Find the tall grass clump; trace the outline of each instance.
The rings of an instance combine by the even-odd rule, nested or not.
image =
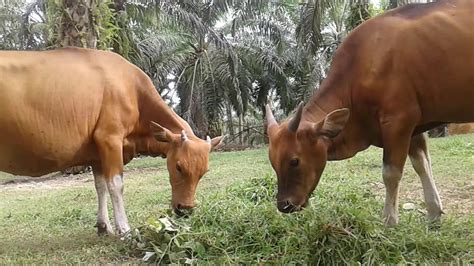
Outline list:
[[[458,263],[474,264],[474,218],[456,220],[446,217],[440,226],[427,223],[422,213],[417,211],[401,211],[401,224],[394,228],[386,228],[380,217],[382,203],[373,194],[362,187],[356,188],[338,183],[318,188],[315,197],[311,198],[309,207],[299,213],[283,214],[278,212],[275,205],[276,186],[275,177],[269,174],[261,178],[254,178],[235,183],[224,190],[208,194],[201,200],[201,204],[189,218],[177,218],[165,211],[150,219],[140,228],[135,231],[130,241],[130,254],[141,256],[148,262],[197,264],[201,263],[234,263],[321,264],[326,265],[343,264],[404,264],[408,263],[423,264]]]

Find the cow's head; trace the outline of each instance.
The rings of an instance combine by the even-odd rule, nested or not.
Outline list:
[[[206,140],[199,139],[193,135],[188,136],[184,130],[179,134],[172,133],[171,131],[153,122],[152,121],[151,126],[154,137],[157,141],[166,143],[167,147],[166,158],[167,156],[167,166],[170,176],[170,181],[172,189],[172,200],[171,204],[174,211],[179,215],[185,214],[187,210],[191,210],[195,205],[195,193],[198,182],[208,170],[209,152],[222,141],[222,137],[218,137],[211,139],[208,136]]]
[[[266,107],[267,132],[270,140],[269,149],[269,157],[273,168],[277,174],[278,182],[277,205],[279,211],[287,213],[300,210],[306,206],[309,197],[317,185],[327,162],[327,152],[330,139],[338,135],[346,123],[349,117],[349,110],[345,108],[336,110],[330,113],[317,123],[302,121],[303,104],[300,104],[294,117],[280,125],[276,121],[269,106]]]

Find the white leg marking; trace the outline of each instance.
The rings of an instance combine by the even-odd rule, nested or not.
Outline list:
[[[105,180],[102,176],[94,174],[95,187],[96,189],[98,200],[98,208],[97,221],[98,233],[101,234],[105,233],[112,234],[114,233],[111,225],[109,219],[107,207],[107,186]]]
[[[439,220],[442,213],[442,205],[439,194],[434,181],[432,173],[430,156],[423,151],[420,150],[410,157],[411,162],[415,170],[419,176],[421,181],[424,193],[424,197],[426,205],[427,205],[428,217],[431,220]]]
[[[108,191],[111,197],[114,211],[114,219],[116,228],[119,235],[123,234],[129,231],[130,229],[125,211],[123,199],[123,177],[120,175],[115,175],[111,181],[107,182]]]
[[[384,164],[383,167],[383,178],[386,190],[386,194],[384,210],[383,217],[384,215],[386,225],[391,226],[398,224],[398,202],[399,184],[402,176],[402,172],[398,169]]]

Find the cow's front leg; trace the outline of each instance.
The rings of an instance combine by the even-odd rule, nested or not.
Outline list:
[[[440,218],[442,213],[442,205],[440,197],[433,178],[430,158],[427,147],[426,138],[426,134],[422,134],[412,137],[409,152],[409,156],[412,164],[415,170],[419,176],[422,184],[424,195],[425,202],[427,206],[428,215],[428,219],[432,221],[438,221]]]
[[[102,235],[109,234],[113,236],[114,232],[110,223],[108,214],[107,203],[107,185],[100,166],[93,166],[93,172],[98,201],[97,225],[96,223],[98,235]]]
[[[401,121],[397,123],[387,123],[382,127],[383,141],[383,179],[386,190],[386,196],[383,214],[386,226],[393,226],[398,224],[398,208],[399,186],[410,143],[411,135],[413,131],[413,127],[409,127],[406,122]]]
[[[125,211],[123,196],[123,171],[122,138],[110,136],[100,137],[99,134],[96,138],[96,143],[98,147],[101,159],[102,168],[105,181],[112,202],[114,213],[114,220],[117,234],[121,235],[127,233],[130,229]]]
[[[130,227],[128,221],[125,211],[124,203],[123,198],[123,173],[119,173],[121,174],[114,175],[112,179],[107,181],[107,185],[109,193],[110,194],[114,211],[114,218],[116,229],[119,235],[122,235],[130,231]]]
[[[402,175],[403,168],[400,167],[393,164],[387,163],[384,162],[383,169],[383,178],[386,190],[386,194],[383,215],[386,226],[393,226],[398,224],[398,203],[399,189],[399,185]]]

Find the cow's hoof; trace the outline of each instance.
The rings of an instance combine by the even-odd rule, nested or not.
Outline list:
[[[118,237],[123,241],[127,241],[132,239],[132,232],[129,228],[127,231],[118,230]]]
[[[436,230],[440,229],[442,220],[440,215],[445,213],[441,211],[439,211],[435,213],[428,213],[426,217],[427,220],[429,224],[429,228],[432,230]]]
[[[101,236],[114,235],[114,232],[111,226],[106,223],[99,223],[99,222],[94,226],[97,227],[97,232],[98,236]]]
[[[398,223],[398,217],[391,216],[387,216],[385,219],[385,223],[384,221],[385,226],[391,228],[391,227],[395,227]]]
[[[441,216],[445,213],[441,210],[436,210],[438,211],[428,211],[426,217],[429,222],[433,222],[436,223],[441,221]]]

